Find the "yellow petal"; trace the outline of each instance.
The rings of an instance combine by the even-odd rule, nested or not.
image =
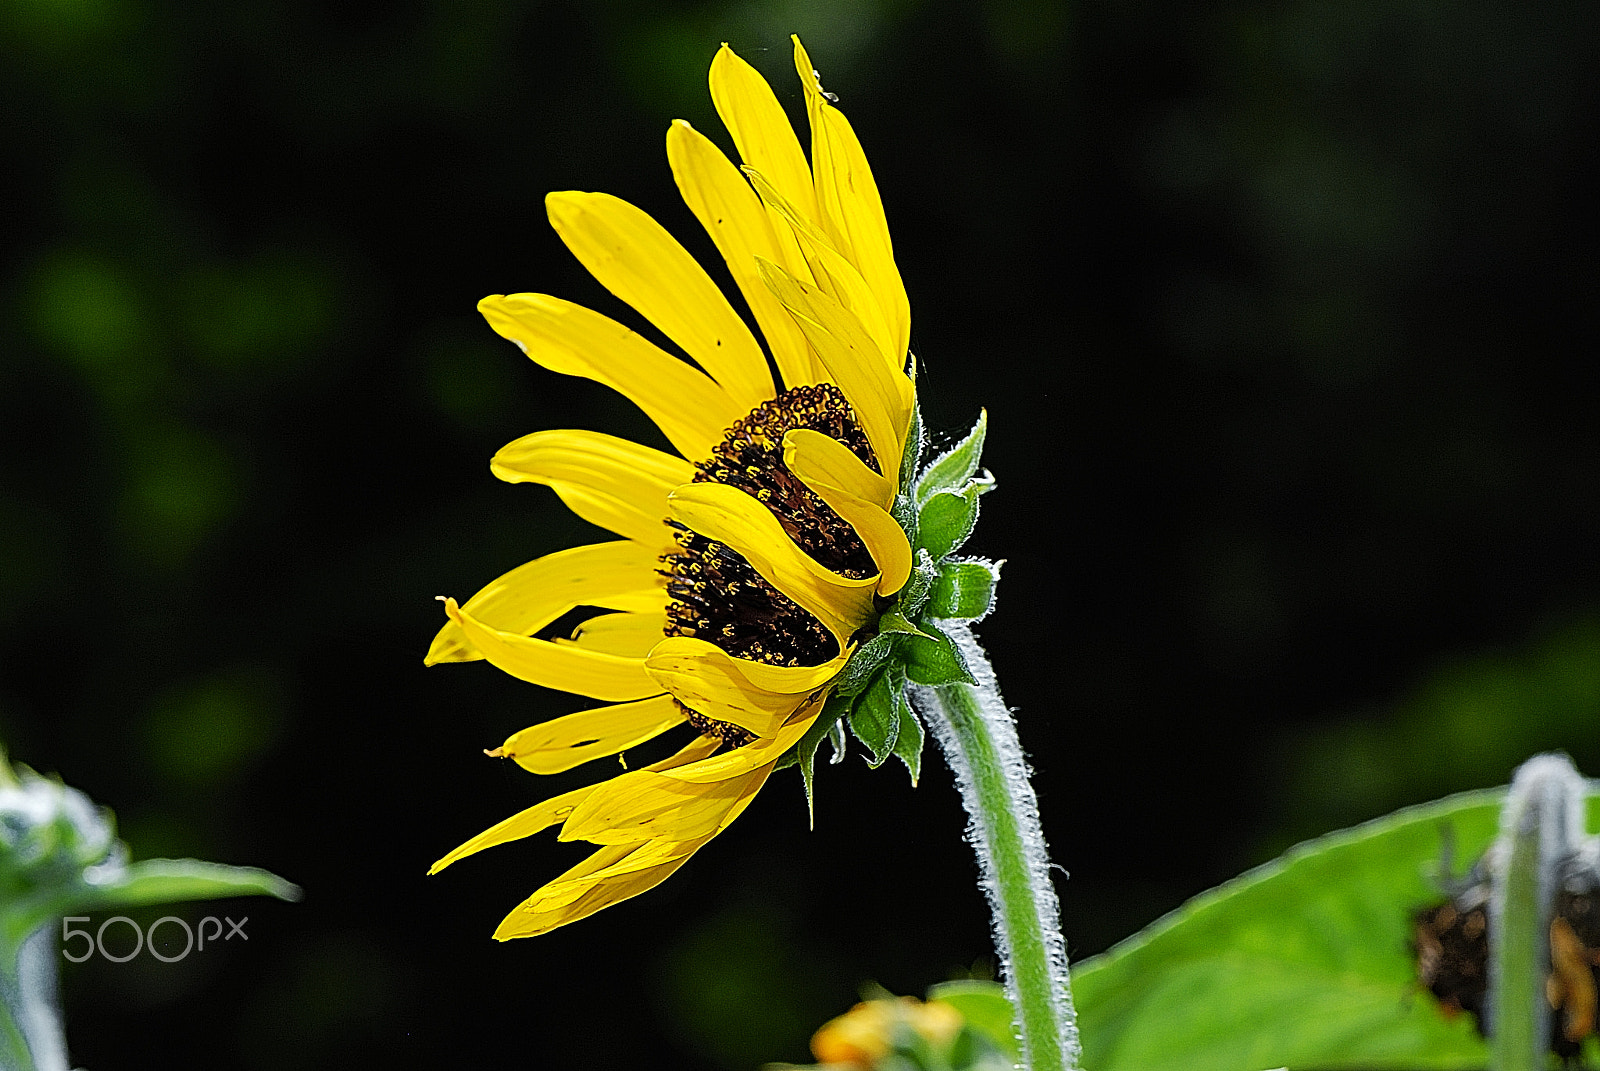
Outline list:
[[[804,336],[761,280],[754,260],[757,254],[780,264],[787,262],[761,200],[721,150],[683,120],[676,120],[667,132],[668,159],[683,198],[716,245],[765,336],[786,387],[819,382],[819,376]]]
[[[574,809],[596,786],[590,786],[554,797],[508,818],[461,845],[433,864],[428,871],[430,875],[438,872],[456,861],[490,847],[530,836],[566,819]]]
[[[771,262],[758,261],[765,281],[795,319],[836,384],[844,394],[873,447],[884,476],[898,487],[901,455],[914,403],[914,387],[904,374],[890,370],[878,357],[875,345],[854,315],[817,287],[796,279]]]
[[[499,577],[470,598],[461,609],[492,628],[521,635],[533,634],[579,605],[587,605],[650,613],[663,610],[668,600],[663,579],[657,572],[658,560],[655,549],[629,540],[567,549],[529,562]],[[474,660],[484,657],[467,643],[460,626],[451,620],[439,631],[425,659],[425,664]],[[661,516],[665,516],[664,495]]]
[[[507,739],[501,752],[532,773],[549,774],[565,771],[592,759],[618,753],[655,737],[684,721],[684,712],[670,695],[663,695],[641,701],[581,711],[524,729]]]
[[[872,578],[850,579],[829,570],[798,548],[764,503],[738,488],[714,483],[693,483],[680,486],[668,497],[672,517],[704,537],[724,543],[743,556],[762,577],[821,622],[842,645],[874,615]]]
[[[492,664],[512,676],[539,685],[610,702],[624,702],[660,694],[661,689],[645,670],[644,660],[588,651],[574,644],[558,644],[492,628],[480,622],[457,606],[455,599],[446,599],[446,612],[462,629],[466,640]]]
[[[773,736],[662,772],[660,776],[682,781],[703,783],[723,780],[742,775],[759,767],[776,761],[810,729],[821,709],[820,702],[812,705],[809,712],[785,725]]]
[[[685,853],[661,863],[582,886],[580,895],[553,908],[540,908],[538,892],[510,913],[495,931],[494,938],[503,941],[516,938],[536,936],[593,914],[605,908],[649,890],[662,882],[686,862],[692,853]],[[593,855],[608,858],[635,850],[640,846],[626,846],[619,848],[603,848]]]
[[[723,387],[735,403],[747,412],[774,396],[774,389],[764,354],[742,319],[694,258],[648,214],[628,202],[608,194],[571,191],[547,194],[546,205],[551,223],[571,251],[598,281],[634,308],[682,348]]]
[[[647,613],[623,613],[599,615],[583,622],[576,627],[571,641],[586,649],[630,657],[644,657],[663,638],[666,621],[665,612]]]
[[[812,467],[806,463],[811,455],[795,446],[794,431],[785,436],[785,462],[792,472],[804,482],[836,513],[852,527],[867,548],[880,572],[877,590],[880,595],[891,595],[904,585],[911,571],[912,551],[907,537],[900,525],[882,506],[838,485],[834,478],[839,473],[822,466]],[[856,463],[856,468],[879,480],[842,445],[838,447]],[[867,481],[850,479],[856,474],[846,469],[844,482],[858,487]],[[811,431],[812,436],[830,443],[835,441]]]
[[[770,766],[766,766],[723,780],[702,783],[675,779],[665,774],[643,770],[626,773],[596,788],[570,815],[560,833],[561,840],[584,840],[600,844],[622,844],[650,840],[687,841],[715,833],[737,802],[755,795],[770,773]]]
[[[811,172],[789,119],[764,78],[724,43],[711,64],[709,79],[713,103],[734,141],[743,162],[765,174],[782,194],[808,217],[815,218],[816,208]]]
[[[524,436],[503,447],[491,460],[491,470],[496,477],[511,483],[534,482],[551,486],[568,506],[583,519],[652,548],[665,549],[672,541],[664,523],[667,517],[667,498],[672,488],[692,480],[695,468],[685,460],[614,436],[580,430],[547,430]]]
[[[818,287],[856,315],[885,361],[893,370],[904,366],[904,349],[896,359],[893,355],[894,338],[877,296],[857,269],[837,249],[832,239],[803,217],[776,191],[765,177],[753,168],[746,167],[744,171],[762,199],[794,234],[801,247],[811,274]]]
[[[824,226],[839,248],[860,271],[882,305],[892,333],[891,368],[899,373],[904,367],[910,332],[909,302],[893,256],[891,240],[879,192],[864,153],[849,121],[826,99],[810,60],[797,36],[793,38],[795,64],[806,93],[812,136],[812,162],[815,192]]]
[[[708,376],[660,349],[624,326],[596,312],[547,294],[490,295],[477,306],[496,332],[519,345],[534,361],[556,372],[587,377],[617,390],[643,410],[686,458],[706,458],[728,427],[748,411]]]
[[[820,690],[840,673],[850,653],[848,649],[819,667],[777,667],[735,658],[708,642],[690,637],[667,637],[646,658],[646,669],[661,687],[670,692],[687,707],[713,719],[737,725],[760,737],[774,736],[796,713],[820,702]]]
[[[790,471],[804,481],[819,481],[887,509],[893,505],[896,488],[890,481],[871,469],[852,450],[830,436],[810,428],[799,428],[789,431],[784,438],[784,464]]]

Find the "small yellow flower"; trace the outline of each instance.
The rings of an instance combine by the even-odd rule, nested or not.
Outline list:
[[[490,468],[502,480],[548,484],[577,515],[623,538],[546,555],[499,578],[463,604],[444,600],[449,619],[429,650],[427,663],[483,659],[517,678],[609,704],[521,730],[494,751],[537,773],[552,773],[628,749],[686,722],[698,733],[668,760],[545,801],[498,824],[434,863],[431,873],[475,852],[561,824],[560,838],[601,845],[588,859],[535,892],[500,924],[496,939],[540,935],[661,883],[744,810],[782,757],[811,727],[840,672],[914,568],[908,537],[891,515],[916,399],[906,369],[910,313],[876,186],[852,127],[825,95],[797,38],[793,47],[811,128],[810,163],[767,82],[724,44],[709,71],[713,101],[744,162],[742,172],[708,139],[680,120],[667,131],[668,160],[683,198],[719,249],[766,342],[765,349],[701,266],[647,213],[609,194],[562,191],[546,197],[549,219],[567,246],[603,285],[646,317],[696,363],[684,362],[602,314],[543,293],[492,296],[478,306],[492,327],[546,369],[594,379],[623,393],[657,423],[678,456],[590,430],[537,431],[502,448]],[[605,608],[565,639],[537,635],[577,606]]]
[[[874,999],[858,1004],[848,1012],[824,1024],[811,1039],[811,1051],[821,1064],[868,1071],[904,1041],[897,1036],[904,1032],[913,1033],[937,1049],[948,1048],[964,1024],[964,1019],[953,1006],[939,1001],[922,1002],[912,997]]]

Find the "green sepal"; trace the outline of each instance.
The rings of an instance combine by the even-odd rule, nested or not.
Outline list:
[[[879,673],[865,693],[859,697],[849,717],[849,725],[853,734],[871,753],[868,763],[870,767],[876,769],[893,754],[901,726],[898,705],[904,702],[905,672],[899,664],[891,662]]]
[[[919,718],[907,699],[903,686],[896,696],[896,707],[899,727],[893,751],[904,762],[908,770],[913,787],[917,786],[920,776],[921,757],[924,741],[924,730]]]
[[[935,493],[961,490],[977,470],[986,435],[987,417],[986,410],[980,410],[980,415],[968,435],[932,462],[918,478],[915,485],[915,495],[919,506],[925,505]]]
[[[895,497],[890,510],[891,517],[904,532],[909,544],[916,547],[919,532],[917,507],[913,496],[905,493],[899,493]]]
[[[880,634],[907,635],[925,638],[933,638],[906,617],[897,609],[892,608],[881,615],[878,622]]]
[[[897,641],[895,632],[885,631],[860,646],[851,657],[835,685],[833,694],[849,698],[856,696],[866,690],[878,668],[892,655]]]
[[[817,719],[792,749],[779,758],[774,765],[775,770],[794,765],[800,766],[808,811],[808,819],[814,828],[813,783],[813,768],[816,753],[823,739],[829,736],[840,720],[849,710],[852,700],[834,693],[829,697]]]
[[[901,613],[909,619],[917,617],[926,602],[933,583],[937,575],[937,567],[932,556],[926,549],[917,548],[913,568],[905,585],[900,592],[898,607]]]
[[[957,683],[976,684],[975,680],[955,644],[935,622],[924,621],[924,629],[934,637],[930,639],[912,638],[905,642],[905,667],[908,678],[916,683],[931,686],[940,686]]]
[[[913,405],[910,423],[907,430],[900,471],[900,485],[902,489],[913,487],[917,477],[917,471],[924,445],[924,430],[919,407]]]
[[[992,608],[1001,564],[980,559],[968,559],[957,561],[948,561],[941,565],[929,595],[926,612],[930,617],[967,621],[979,620],[988,614]]]
[[[918,520],[917,546],[927,550],[936,559],[942,558],[959,548],[971,534],[978,518],[978,497],[989,488],[979,481],[969,480],[960,491],[938,491],[930,496],[920,510]]]

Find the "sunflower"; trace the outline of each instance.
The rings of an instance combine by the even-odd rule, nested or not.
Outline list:
[[[680,119],[667,132],[668,157],[679,191],[721,254],[765,342],[765,348],[699,263],[646,212],[607,193],[561,192],[547,196],[548,215],[560,238],[593,276],[657,327],[695,363],[689,364],[600,313],[542,293],[491,296],[478,306],[492,327],[545,369],[595,380],[621,392],[657,423],[677,456],[594,431],[548,429],[518,439],[497,452],[490,467],[500,480],[547,484],[578,515],[622,538],[539,557],[494,581],[463,604],[444,599],[448,620],[428,651],[427,664],[482,659],[517,678],[607,704],[524,729],[493,751],[536,773],[552,773],[628,749],[686,723],[693,741],[666,760],[548,800],[500,822],[435,863],[430,874],[478,851],[560,825],[559,838],[600,845],[585,861],[539,889],[499,925],[497,940],[541,934],[656,886],[742,813],[781,761],[815,730],[831,690],[918,566],[903,516],[902,472],[915,416],[915,387],[908,373],[909,308],[873,175],[851,126],[825,93],[797,37],[793,50],[810,124],[810,163],[774,94],[760,74],[724,44],[709,70],[712,98],[745,166],[737,168],[711,141]],[[578,608],[601,609],[566,638],[542,638],[555,621]]]

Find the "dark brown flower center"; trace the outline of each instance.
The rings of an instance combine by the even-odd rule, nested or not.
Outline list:
[[[851,578],[872,576],[878,570],[858,533],[785,467],[782,442],[787,431],[804,428],[817,431],[840,442],[877,472],[877,459],[840,390],[828,384],[787,389],[733,425],[708,460],[697,463],[695,482],[713,482],[739,488],[765,504],[794,543],[824,567]],[[820,665],[839,654],[838,644],[820,621],[762,578],[744,557],[724,543],[708,539],[670,521],[679,548],[660,557],[669,595],[665,635],[702,638],[735,657],[781,666]],[[753,739],[746,731],[684,707],[689,722],[703,734],[737,747]]]

